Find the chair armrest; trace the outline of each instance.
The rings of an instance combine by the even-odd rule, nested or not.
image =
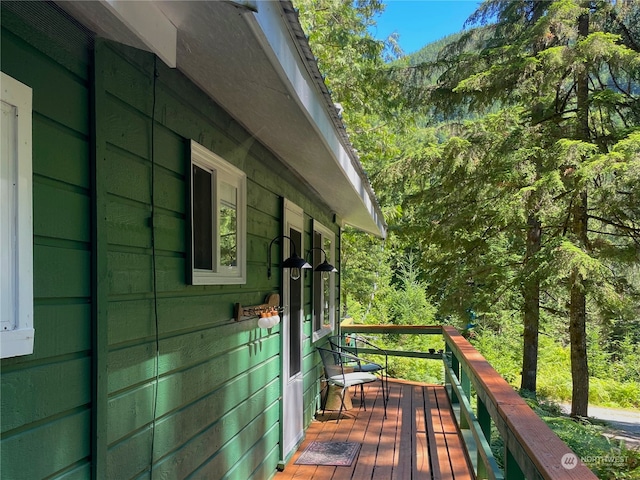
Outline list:
[[[356,336],[356,341],[362,344],[364,344],[373,349],[376,350],[380,351],[380,354],[387,356],[387,351],[384,349],[372,343],[365,338],[360,336]]]
[[[384,357],[385,369],[388,369],[388,352],[384,349],[372,343],[364,337],[360,336],[353,337],[356,342],[371,348],[372,350],[376,350],[378,355],[383,355]],[[372,363],[377,363],[375,362],[369,362]]]
[[[352,363],[356,363],[360,368],[362,364],[374,364],[379,365],[379,363],[365,359],[361,357],[355,355],[347,351],[345,347],[338,347],[338,350],[335,350],[337,354],[341,357],[343,364],[346,361]],[[347,369],[351,367],[343,366],[344,370],[344,373],[348,373]],[[353,371],[353,368],[350,370]]]

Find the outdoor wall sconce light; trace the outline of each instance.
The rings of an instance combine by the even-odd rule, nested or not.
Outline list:
[[[291,238],[285,235],[280,235],[271,240],[268,251],[268,257],[267,261],[268,265],[268,278],[271,278],[271,250],[273,243],[282,238],[287,238],[290,242],[291,248],[293,253],[290,257],[283,261],[281,268],[290,268],[290,276],[292,280],[298,280],[301,275],[301,269],[309,269],[313,267],[305,260],[297,255],[294,242]]]
[[[320,250],[324,255],[324,261],[317,266],[314,270],[316,272],[321,272],[323,280],[329,280],[329,273],[337,273],[338,271],[334,266],[328,263],[327,259],[327,255],[324,249],[317,247],[313,247],[307,251],[307,257],[311,252],[313,250]]]

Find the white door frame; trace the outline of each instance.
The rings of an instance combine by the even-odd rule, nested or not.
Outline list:
[[[289,269],[282,271],[283,279],[283,302],[284,310],[281,324],[282,354],[282,442],[284,459],[288,458],[295,450],[302,439],[304,434],[303,425],[303,370],[302,370],[304,310],[303,294],[304,290],[304,274],[295,282],[291,281]],[[285,199],[284,204],[283,234],[290,237],[292,229],[300,233],[299,242],[296,246],[297,255],[304,256],[304,212],[300,207]],[[283,258],[287,258],[292,254],[291,244],[288,239],[283,239],[282,244]],[[299,306],[295,312],[291,310],[292,293],[299,295]],[[296,342],[299,347],[296,352],[292,352],[290,341]],[[292,286],[300,289],[299,292],[292,292]],[[297,327],[292,328],[292,321],[297,322]],[[292,364],[295,369],[297,363],[297,371],[292,372]],[[292,359],[292,354],[298,357]],[[297,338],[291,338],[292,334]]]

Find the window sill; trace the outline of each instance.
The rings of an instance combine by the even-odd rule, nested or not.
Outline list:
[[[314,332],[313,333],[312,339],[314,343],[331,334],[332,334],[333,330],[331,327],[323,327],[323,328]]]
[[[0,331],[0,358],[9,358],[24,355],[28,355],[33,353],[34,339],[35,330],[32,328],[26,328],[9,331]]]

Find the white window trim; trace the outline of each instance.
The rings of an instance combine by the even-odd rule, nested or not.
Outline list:
[[[191,182],[191,213],[193,209],[193,165],[216,171],[216,182],[223,180],[227,183],[237,188],[237,266],[233,268],[220,268],[219,263],[219,250],[220,246],[218,240],[220,201],[217,188],[215,189],[214,221],[213,225],[214,231],[213,237],[215,245],[214,263],[213,270],[194,269],[193,228],[193,213],[191,217],[189,227],[191,231],[191,256],[190,261],[191,285],[246,284],[246,207],[247,201],[246,174],[203,146],[192,140],[191,145],[191,164],[189,181]]]
[[[32,354],[34,345],[33,310],[33,237],[32,204],[32,89],[2,72],[1,75],[1,101],[15,107],[17,111],[17,129],[16,148],[18,159],[13,182],[7,178],[8,193],[9,202],[1,201],[0,208],[7,210],[2,213],[14,218],[14,233],[9,233],[9,223],[0,225],[0,248],[11,251],[11,266],[2,266],[14,271],[0,273],[7,276],[12,285],[13,291],[9,309],[12,328],[0,331],[0,358],[5,358]],[[0,312],[6,312],[5,306],[0,304]],[[3,244],[8,237],[10,245]]]
[[[329,277],[329,289],[330,293],[329,304],[330,327],[321,326],[321,328],[313,331],[313,343],[331,334],[335,330],[336,326],[336,273],[331,273]],[[312,243],[314,234],[319,232],[323,239],[323,245],[325,237],[331,241],[331,248],[328,253],[330,263],[336,265],[336,256],[335,233],[314,219],[313,223]],[[313,317],[312,325],[314,325],[316,312],[313,311]],[[313,281],[316,281],[316,273],[313,271]],[[312,244],[310,248],[312,248],[316,245]],[[312,304],[315,306],[315,299]],[[314,268],[318,265],[313,265]]]

